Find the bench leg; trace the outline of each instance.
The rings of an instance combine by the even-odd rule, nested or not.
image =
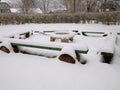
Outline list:
[[[103,60],[102,61],[103,63],[107,63],[110,64],[112,60],[113,56],[114,55],[111,56],[103,55]]]

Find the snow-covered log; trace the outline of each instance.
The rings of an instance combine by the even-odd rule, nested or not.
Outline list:
[[[6,52],[7,53],[11,53],[9,52],[13,49],[9,41],[8,40],[4,40],[0,45],[0,50]]]
[[[59,58],[62,62],[63,61],[70,63],[75,64],[76,57],[75,50],[72,46],[68,45],[64,47],[63,48],[61,51]]]

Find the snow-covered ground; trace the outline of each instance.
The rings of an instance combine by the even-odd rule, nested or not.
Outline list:
[[[13,53],[7,54],[1,51],[0,52],[0,90],[120,90],[120,60],[120,36],[117,36],[117,42],[115,46],[115,53],[112,64],[101,63],[101,56],[99,52],[100,48],[105,42],[106,37],[88,37],[76,35],[73,42],[78,44],[84,43],[88,46],[89,50],[88,55],[84,55],[80,56],[87,59],[87,64],[83,65],[78,62],[75,64],[71,64],[60,61],[58,58],[49,58],[38,56],[24,54],[18,53]],[[95,31],[120,32],[120,26],[118,25],[113,25],[109,26],[100,24],[26,24],[22,25],[6,25],[0,26],[0,37],[2,37],[11,35],[15,35],[16,33],[20,33],[26,31],[36,30],[43,31],[51,31],[56,30],[69,31],[73,30],[86,31]],[[51,38],[49,36],[39,35],[33,35],[33,36],[26,40],[30,41],[43,42],[50,42],[49,38]]]
[[[109,31],[120,32],[120,25],[109,25],[111,26],[100,24],[71,24],[67,23],[69,24],[31,24],[15,25],[6,25],[0,26],[0,36],[6,36],[11,34],[11,35],[25,31],[37,30],[42,31],[55,31],[53,30],[57,31],[55,30],[59,31],[57,30],[62,31],[60,30],[64,31],[67,30],[65,31],[69,30],[73,30],[88,31]]]

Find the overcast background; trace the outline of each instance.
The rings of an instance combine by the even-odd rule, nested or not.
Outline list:
[[[13,0],[0,0],[3,2],[7,2],[5,1],[9,2],[10,1],[11,2]]]
[[[3,2],[15,2],[17,0],[0,0]]]

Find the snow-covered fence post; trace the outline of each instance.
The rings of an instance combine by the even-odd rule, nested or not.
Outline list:
[[[74,48],[69,45],[68,45],[64,47],[63,48],[61,51],[61,53],[59,57],[60,60],[63,61],[70,63],[75,64],[76,55],[75,50]]]

